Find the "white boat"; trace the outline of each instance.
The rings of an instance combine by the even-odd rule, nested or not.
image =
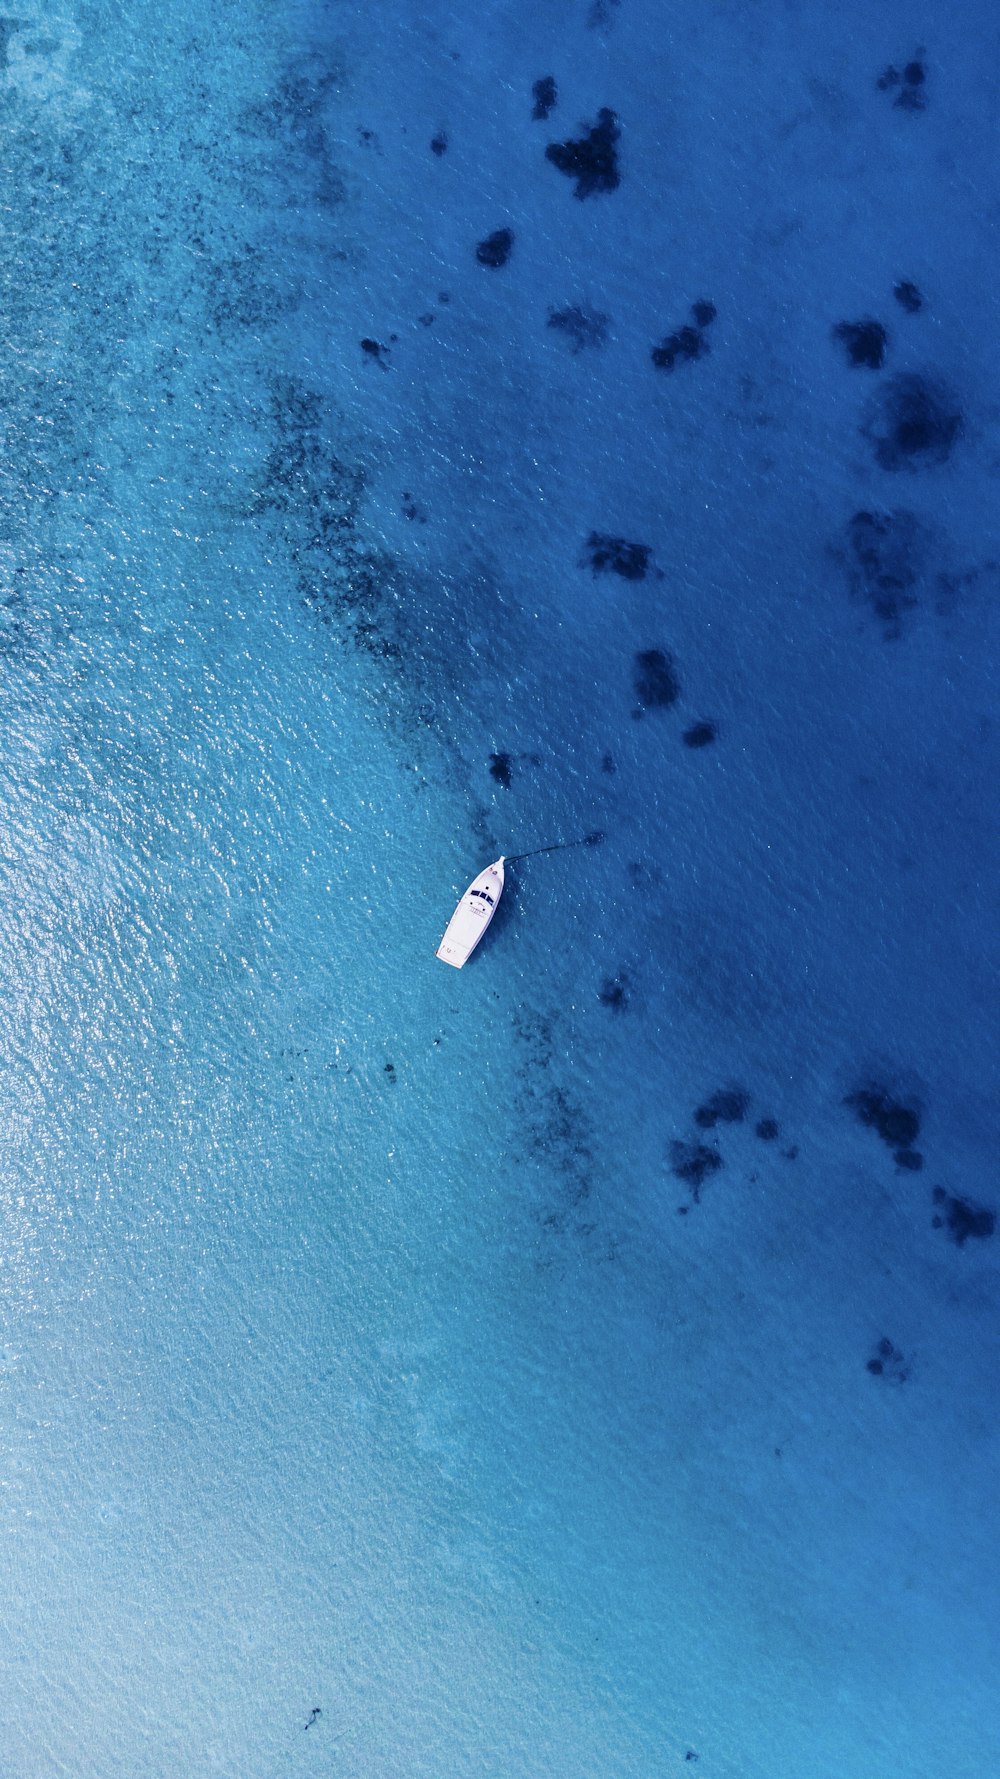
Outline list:
[[[501,895],[504,881],[504,856],[482,870],[464,893],[449,922],[436,954],[439,959],[457,968],[463,966],[482,937],[492,918]]]

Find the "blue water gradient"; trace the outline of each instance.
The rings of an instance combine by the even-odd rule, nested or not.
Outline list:
[[[6,1134],[0,1190],[0,1771],[12,1779],[260,1779],[338,1773],[358,1779],[871,1779],[981,1779],[997,1770],[997,1006],[998,293],[992,168],[998,28],[991,9],[716,5],[686,10],[635,0],[480,6],[182,0],[172,7],[29,3],[0,26],[5,151],[0,794],[0,1109]],[[433,957],[458,891],[491,858],[598,830],[604,843],[515,864],[489,937],[461,975]]]

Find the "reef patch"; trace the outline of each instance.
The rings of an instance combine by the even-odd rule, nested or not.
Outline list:
[[[475,256],[478,263],[489,268],[498,269],[506,265],[511,255],[514,243],[514,233],[508,226],[496,230],[479,242],[476,247]]]
[[[724,1164],[721,1154],[716,1147],[697,1142],[674,1139],[670,1145],[670,1166],[672,1174],[690,1187],[693,1201],[700,1202],[700,1192],[705,1181],[720,1170]]]
[[[532,119],[536,121],[545,121],[557,103],[557,85],[554,77],[550,75],[539,79],[533,83],[532,92],[533,102]]]
[[[597,123],[586,130],[580,138],[548,144],[545,150],[546,159],[560,171],[575,181],[574,194],[580,200],[597,193],[614,191],[620,183],[617,149],[620,133],[617,118],[613,111],[605,107],[598,112]]]
[[[637,652],[634,660],[633,681],[635,693],[643,709],[657,708],[664,709],[672,707],[680,696],[680,685],[672,655],[668,651],[654,648]]]
[[[717,1090],[709,1099],[697,1107],[694,1114],[694,1122],[701,1129],[713,1129],[719,1123],[735,1123],[744,1121],[749,1105],[749,1095],[740,1087]]]
[[[840,322],[832,328],[833,338],[844,347],[848,362],[853,367],[880,370],[884,363],[888,341],[887,331],[881,323],[870,318],[855,322]]]
[[[894,286],[893,292],[897,301],[906,313],[911,314],[919,313],[923,306],[923,297],[917,285],[910,280],[900,280]]]
[[[549,309],[547,326],[561,333],[566,339],[574,356],[588,348],[598,348],[606,344],[610,317],[607,313],[576,306],[570,306],[560,310]]]
[[[607,534],[591,532],[587,540],[584,555],[584,565],[589,567],[595,575],[613,573],[626,580],[635,582],[645,579],[652,554],[651,547]]]
[[[898,1153],[912,1151],[920,1126],[920,1112],[918,1108],[893,1097],[887,1089],[879,1085],[871,1085],[856,1090],[845,1098],[844,1104],[855,1112],[860,1122],[867,1128],[874,1130],[883,1143]]]
[[[683,742],[688,748],[697,749],[704,748],[716,740],[718,732],[716,723],[707,720],[696,723],[683,732],[682,737]]]
[[[941,466],[947,462],[963,430],[963,417],[957,400],[943,382],[925,375],[903,372],[886,379],[880,388],[861,427],[862,436],[870,442],[878,466],[890,472],[917,471]]]
[[[883,511],[865,509],[854,513],[847,523],[845,556],[850,591],[869,605],[884,627],[887,639],[896,640],[901,635],[904,617],[918,605],[916,590],[923,576],[929,541],[927,532],[913,513],[905,509]]]
[[[899,1385],[904,1384],[909,1375],[909,1368],[902,1353],[888,1337],[882,1337],[866,1364],[866,1368],[871,1375]]]
[[[597,995],[601,1005],[616,1013],[623,1013],[629,1005],[630,982],[626,972],[621,971],[613,977],[605,978]]]
[[[961,1248],[971,1238],[982,1240],[991,1238],[995,1231],[996,1217],[993,1211],[946,1192],[943,1187],[937,1186],[933,1189],[932,1200],[937,1209],[932,1219],[932,1228],[946,1228],[951,1240]]]

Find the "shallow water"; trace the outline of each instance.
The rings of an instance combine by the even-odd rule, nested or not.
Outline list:
[[[242,7],[27,9],[0,32],[7,157],[1,657],[3,854],[0,1472],[4,1560],[0,1767],[20,1775],[570,1775],[979,1779],[1000,1761],[995,1689],[996,1040],[996,308],[989,173],[997,31],[991,15],[753,13],[729,5],[666,21],[643,0],[560,8]],[[458,891],[489,858],[601,829],[605,843],[516,865],[487,942],[461,975],[432,956]],[[580,198],[545,146],[582,140],[606,107],[618,117],[617,185]],[[881,363],[852,365],[841,323],[875,322],[864,349]],[[506,263],[477,261],[476,244],[510,229]],[[552,75],[554,108],[533,119],[533,83]]]

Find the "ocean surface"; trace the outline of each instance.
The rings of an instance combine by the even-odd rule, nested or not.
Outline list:
[[[998,1296],[1000,437],[997,107],[1000,29],[993,6],[543,0],[517,3],[29,0],[0,25],[3,174],[0,543],[0,1776],[14,1779],[984,1779],[999,1773]],[[490,859],[600,832],[604,840],[517,863],[487,940],[460,974],[433,956],[458,893]]]

